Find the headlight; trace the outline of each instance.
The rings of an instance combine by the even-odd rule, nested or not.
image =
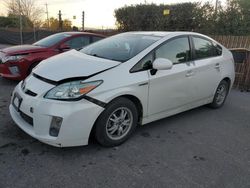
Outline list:
[[[53,88],[49,91],[47,93],[44,97],[48,99],[67,100],[77,99],[86,94],[100,85],[103,81],[101,80],[90,82],[86,82],[79,80],[81,81],[74,81],[61,84]]]
[[[21,59],[25,57],[27,55],[15,55],[11,56],[6,56],[2,58],[2,63],[4,63],[10,61],[16,61]]]

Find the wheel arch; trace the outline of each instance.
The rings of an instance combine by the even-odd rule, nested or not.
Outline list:
[[[231,83],[231,79],[229,77],[225,77],[221,80],[223,81],[224,80],[228,83],[230,87],[232,86]]]
[[[138,112],[138,124],[141,124],[142,123],[143,111],[143,107],[141,102],[138,97],[135,96],[130,94],[123,94],[125,95],[121,95],[117,96],[110,101],[109,102],[109,103],[119,98],[124,97],[122,98],[126,98],[128,99],[134,103]],[[100,113],[98,117],[95,121],[90,133],[89,138],[89,142],[91,138],[94,138],[94,134],[96,125],[96,123],[98,119],[101,115],[103,113]]]

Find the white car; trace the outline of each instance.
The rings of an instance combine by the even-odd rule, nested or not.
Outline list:
[[[138,124],[141,125],[206,104],[214,108],[218,108],[222,106],[234,81],[235,74],[233,57],[230,51],[209,37],[194,32],[129,32],[116,35],[97,42],[86,47],[80,51],[72,50],[45,60],[34,69],[31,75],[17,85],[13,92],[9,108],[11,116],[17,125],[28,134],[44,143],[60,147],[87,145],[89,140],[90,134],[94,134],[97,141],[104,146],[115,146],[124,142],[132,133]]]

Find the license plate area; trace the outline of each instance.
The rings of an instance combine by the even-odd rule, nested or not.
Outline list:
[[[22,102],[22,98],[21,97],[18,93],[14,93],[13,99],[12,102],[13,107],[19,112],[20,112],[20,107]]]

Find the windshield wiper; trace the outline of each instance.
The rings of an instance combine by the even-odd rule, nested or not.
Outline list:
[[[124,62],[125,61],[115,59],[109,58],[102,56],[101,56],[97,54],[88,54],[86,55],[94,56],[100,58],[111,60],[120,62]]]

